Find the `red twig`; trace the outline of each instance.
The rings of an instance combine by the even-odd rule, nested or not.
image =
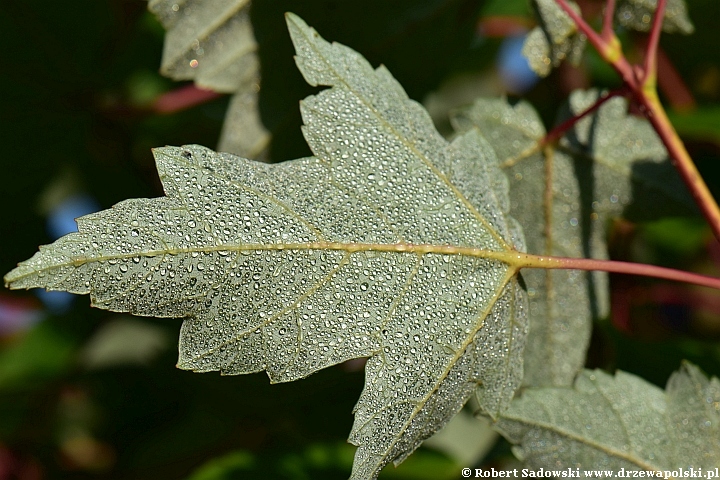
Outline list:
[[[572,117],[553,128],[551,131],[546,134],[541,143],[544,145],[552,143],[560,139],[564,133],[574,126],[577,122],[586,116],[594,112],[602,106],[605,102],[614,97],[623,95],[628,91],[624,86],[620,88],[609,92],[597,99],[595,103],[579,114]]]
[[[667,101],[674,110],[679,110],[686,111],[694,109],[696,104],[693,94],[661,46],[658,46],[656,53],[657,75],[657,86]],[[635,49],[644,53],[647,49],[648,45],[648,35],[637,35],[634,40]]]
[[[636,98],[645,108],[646,116],[663,142],[674,165],[677,169],[709,224],[716,238],[720,241],[720,208],[705,183],[681,140],[674,129],[658,98],[655,89],[644,88],[636,92]]]
[[[152,105],[152,110],[158,113],[165,114],[175,113],[218,98],[222,95],[213,91],[199,88],[192,84],[190,84],[168,92],[162,95],[155,100]]]
[[[644,60],[642,85],[645,85],[651,82],[654,87],[657,76],[657,52],[664,16],[665,9],[667,0],[658,0],[657,7],[654,16]]]
[[[656,85],[656,68],[657,46],[662,25],[663,13],[666,0],[659,0],[658,8],[655,16],[645,60],[645,69],[631,66],[622,53],[619,42],[614,35],[609,42],[603,39],[570,7],[566,0],[555,0],[560,7],[572,18],[580,31],[586,35],[603,59],[611,65],[621,76],[626,86],[633,93],[633,100],[643,108],[646,115],[664,144],[672,160],[715,234],[716,238],[720,240],[720,208],[696,168],[684,145],[671,124],[657,96]]]
[[[606,61],[611,64],[621,77],[626,84],[630,86],[636,86],[638,82],[636,78],[632,67],[622,54],[619,43],[614,35],[607,41],[595,32],[582,18],[578,13],[573,10],[565,0],[555,0],[558,5],[570,16],[575,23],[579,31],[586,36],[588,40]]]
[[[695,99],[691,91],[661,46],[657,49],[657,78],[658,86],[673,109],[677,110],[688,111],[694,109],[696,105]]]
[[[604,18],[602,28],[601,38],[606,42],[611,42],[614,35],[614,17],[616,0],[608,0],[605,7]]]

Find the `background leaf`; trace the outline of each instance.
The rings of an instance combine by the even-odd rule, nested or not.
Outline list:
[[[378,0],[362,3],[309,0],[301,3],[285,0],[255,0],[234,0],[214,2],[154,0],[148,5],[168,29],[162,71],[176,79],[195,79],[199,86],[234,95],[228,107],[217,149],[249,158],[278,161],[305,155],[308,149],[295,127],[301,123],[296,106],[298,100],[312,92],[297,73],[291,57],[292,46],[284,32],[283,15],[287,10],[295,11],[332,36],[367,52],[372,60],[389,66],[410,89],[410,94],[418,99],[439,81],[441,74],[471,46],[478,3],[471,0],[434,0],[427,2],[404,0],[389,2]],[[411,59],[418,48],[423,48],[426,68],[420,70]],[[261,72],[268,73],[260,83]],[[189,66],[193,60],[197,61],[196,67]]]
[[[459,132],[477,127],[494,147],[510,179],[511,215],[520,222],[525,232],[530,252],[555,256],[607,258],[606,236],[610,218],[624,214],[637,218],[640,212],[647,212],[652,204],[652,216],[694,211],[692,200],[666,158],[664,148],[647,122],[626,113],[627,105],[623,98],[610,99],[595,113],[579,121],[561,140],[558,147],[543,150],[544,128],[533,108],[524,101],[512,106],[502,99],[479,99],[470,108],[456,112],[452,120]],[[569,385],[584,364],[594,318],[605,317],[609,312],[609,293],[606,273],[565,270],[531,270],[522,273],[529,287],[530,315],[530,332],[526,354],[524,384],[533,386],[552,385]],[[582,112],[597,100],[599,93],[575,91],[571,96],[569,110],[560,115],[560,121]],[[552,190],[551,206],[545,206],[545,190],[549,184]]]
[[[227,0],[208,2],[189,0],[181,2],[174,0],[149,0],[148,7],[167,29],[161,67],[161,73],[176,80],[194,80],[198,86],[219,92],[233,94],[226,116],[218,148],[248,158],[265,158],[270,135],[262,123],[258,106],[258,92],[260,88],[260,69],[256,42],[250,15],[250,0]]]
[[[715,406],[720,398],[720,384],[715,376],[710,381],[692,364],[684,364],[681,370],[672,376],[665,393],[636,376],[618,371],[614,377],[600,371],[584,371],[576,380],[573,388],[543,388],[526,390],[511,406],[497,423],[498,429],[512,442],[518,444],[514,451],[528,468],[562,469],[571,468],[613,470],[666,470],[695,468],[714,469],[720,456],[720,412]]]
[[[648,32],[651,28],[653,15],[657,7],[657,0],[620,0],[617,5],[615,15],[618,22],[622,26],[644,32]],[[679,32],[687,35],[694,33],[694,27],[688,16],[685,0],[668,0],[664,13],[663,26],[663,31],[668,33]]]
[[[528,251],[538,254],[566,256],[582,256],[579,246],[582,233],[562,228],[562,218],[567,222],[565,209],[577,202],[577,197],[563,195],[553,181],[553,189],[561,194],[553,196],[553,214],[558,211],[562,216],[553,215],[552,219],[546,219],[543,207],[546,172],[545,159],[539,145],[545,135],[545,128],[530,104],[522,102],[512,106],[504,99],[479,99],[468,109],[456,112],[452,122],[460,132],[476,126],[494,147],[502,164],[520,157],[524,158],[505,168],[510,182],[510,201],[512,216],[520,222],[526,235]],[[589,274],[577,271],[528,269],[522,273],[528,287],[530,331],[525,352],[524,384],[533,386],[550,385],[569,385],[584,364],[591,331],[593,312],[591,306]],[[565,181],[571,181],[572,173],[562,169],[560,174],[570,177]],[[553,164],[552,172],[556,181],[557,165]],[[545,236],[549,232],[552,238]]]
[[[530,67],[539,75],[543,77],[548,75],[553,67],[556,67],[567,58],[571,63],[576,64],[580,61],[586,42],[585,36],[579,33],[574,22],[554,0],[533,0],[532,5],[539,23],[528,35],[523,46],[522,53],[527,57]],[[574,1],[567,2],[578,14],[580,10]]]

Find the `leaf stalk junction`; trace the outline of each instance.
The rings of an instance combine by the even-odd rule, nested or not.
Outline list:
[[[558,5],[571,17],[579,31],[584,35],[607,63],[613,67],[623,80],[624,86],[629,92],[630,99],[639,106],[651,123],[667,149],[672,162],[697,203],[717,239],[720,240],[720,208],[710,192],[692,160],[684,144],[669,120],[657,94],[656,84],[657,56],[658,46],[667,0],[659,0],[653,19],[643,65],[631,65],[623,54],[620,43],[612,28],[615,1],[608,2],[601,35],[596,32],[581,16],[570,7],[566,0],[555,0]]]

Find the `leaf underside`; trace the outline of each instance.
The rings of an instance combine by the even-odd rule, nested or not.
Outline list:
[[[357,53],[339,44],[329,44],[299,18],[290,14],[287,21],[297,52],[296,62],[309,84],[332,87],[302,101],[303,132],[315,156],[270,166],[196,146],[156,148],[156,163],[167,196],[161,198],[127,200],[108,210],[78,219],[79,232],[60,238],[4,277],[10,288],[43,288],[90,294],[93,306],[140,315],[185,318],[181,329],[179,367],[234,375],[265,370],[273,382],[291,381],[351,358],[367,357],[366,384],[357,405],[350,441],[358,446],[352,479],[374,478],[387,462],[400,461],[449,420],[475,391],[484,411],[495,417],[508,405],[520,383],[526,328],[526,296],[509,264],[483,256],[482,252],[511,252],[524,249],[521,230],[508,215],[507,184],[491,148],[475,129],[447,143],[435,130],[427,113],[408,96],[383,66],[375,70]]]
[[[649,204],[656,215],[694,212],[692,199],[676,175],[663,146],[646,120],[627,115],[627,103],[620,97],[608,101],[595,113],[579,121],[560,141],[558,146],[542,147],[545,130],[539,117],[531,105],[523,101],[513,106],[503,99],[479,99],[470,107],[454,113],[452,121],[458,132],[476,128],[489,140],[510,180],[510,215],[519,221],[526,235],[528,252],[537,254],[572,257],[607,258],[607,229],[610,218],[629,213],[629,206]],[[529,269],[523,273],[529,292],[530,333],[525,353],[524,384],[530,386],[570,385],[584,364],[594,318],[605,317],[610,309],[607,276],[604,272]],[[591,90],[573,92],[559,122],[582,112],[599,98],[599,92]],[[544,195],[548,187],[551,195]]]
[[[547,76],[553,67],[556,67],[566,59],[576,65],[580,60],[586,44],[586,37],[579,33],[575,24],[569,15],[553,0],[533,0],[532,5],[539,23],[526,37],[522,50],[523,55],[527,58],[530,68],[541,77]],[[580,10],[574,1],[567,1],[578,14]]]
[[[518,446],[513,450],[528,468],[562,469],[566,468],[658,471],[696,468],[715,469],[720,458],[720,380],[714,376],[709,380],[697,367],[686,363],[680,370],[672,375],[664,392],[636,376],[618,371],[614,377],[600,371],[583,371],[572,388],[542,388],[526,390],[521,397],[515,400],[496,425],[503,435]]]
[[[622,0],[618,2],[615,14],[618,23],[624,27],[646,32],[650,30],[652,25],[652,19],[657,7],[657,0]],[[668,33],[679,32],[685,34],[692,34],[694,31],[694,27],[688,16],[685,0],[668,0],[665,9],[663,21],[663,30]]]
[[[531,30],[527,36],[521,52],[527,58],[530,68],[541,77],[546,77],[552,69],[567,59],[575,66],[580,62],[586,43],[586,38],[578,29],[571,17],[565,13],[555,0],[533,0],[532,5],[539,25]],[[653,15],[657,6],[657,0],[618,0],[614,17],[621,26],[644,32],[650,31]],[[685,0],[668,0],[663,21],[663,30],[669,33],[680,32],[684,34],[693,34],[694,27],[688,16]],[[574,1],[567,2],[579,14],[580,10]]]
[[[251,0],[217,0],[210,2],[198,0],[150,0],[148,6],[167,30],[161,67],[161,74],[176,80],[194,80],[199,87],[233,95],[226,116],[218,148],[248,158],[264,158],[271,136],[261,121],[259,107],[260,64],[257,52],[257,45],[250,17]]]

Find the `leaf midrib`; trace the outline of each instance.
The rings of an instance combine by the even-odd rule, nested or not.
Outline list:
[[[72,257],[68,262],[56,263],[44,270],[71,266],[76,267],[89,263],[116,260],[124,260],[139,257],[154,257],[164,255],[177,255],[197,253],[235,252],[299,250],[340,251],[351,253],[364,251],[369,252],[385,252],[403,254],[417,254],[422,255],[429,254],[456,255],[495,260],[502,262],[514,268],[518,268],[537,263],[533,256],[515,251],[498,251],[479,248],[447,245],[398,243],[391,244],[327,242],[317,241],[315,242],[293,243],[255,244],[227,244],[197,247],[181,248],[174,248],[170,247],[160,250],[149,250],[90,257],[86,256],[80,256]],[[42,271],[34,269],[26,274],[10,279],[6,279],[6,283],[10,283]],[[552,266],[551,262],[547,261],[548,267]]]
[[[597,442],[589,438],[581,436],[559,427],[558,425],[548,423],[537,420],[530,420],[520,417],[514,417],[506,413],[502,415],[502,420],[514,422],[533,428],[537,428],[545,430],[587,446],[609,456],[613,456],[631,463],[646,471],[660,471],[658,467],[651,465],[640,459],[611,447]]]

